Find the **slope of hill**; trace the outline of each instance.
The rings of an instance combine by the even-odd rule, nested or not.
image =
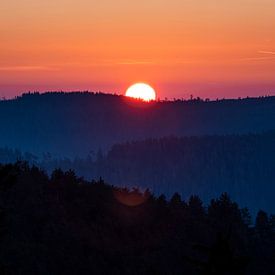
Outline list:
[[[275,131],[263,134],[234,136],[216,136],[173,138],[152,139],[121,144],[113,146],[106,156],[98,160],[90,170],[95,172],[97,177],[102,176],[111,183],[120,185],[148,187],[155,192],[170,195],[176,191],[187,197],[193,194],[199,195],[205,202],[211,198],[217,196],[226,190],[240,205],[250,207],[253,211],[263,208],[275,212],[274,194],[275,190],[275,171],[274,167],[275,159]]]
[[[65,156],[73,157],[86,155],[91,151],[96,151],[100,148],[105,150],[115,143],[148,138],[157,138],[171,135],[178,136],[225,134],[234,134],[255,133],[267,130],[275,129],[275,97],[257,98],[238,100],[203,101],[198,99],[189,101],[159,102],[145,103],[119,96],[103,94],[81,93],[47,93],[43,94],[27,94],[12,100],[0,101],[0,146],[14,148],[38,154],[48,152],[58,157]]]
[[[275,234],[275,216],[268,216],[264,211],[259,211],[254,226],[247,209],[242,209],[225,194],[217,199],[213,199],[209,205],[203,205],[199,197],[194,196],[185,201],[176,193],[169,202],[162,196],[156,197],[147,191],[142,193],[137,190],[131,191],[107,185],[101,180],[97,182],[88,182],[76,177],[73,172],[57,170],[49,177],[35,167],[30,168],[24,162],[13,165],[0,165],[0,274],[80,274],[118,274],[122,275],[147,274],[274,274],[275,266],[274,262]]]
[[[150,139],[113,145],[107,154],[98,153],[95,159],[91,157],[70,159],[56,159],[46,154],[42,159],[37,159],[34,155],[27,153],[22,154],[19,150],[0,149],[0,163],[10,163],[19,160],[25,160],[42,168],[51,173],[55,168],[59,167],[65,170],[74,169],[78,175],[88,179],[97,179],[101,177],[118,186],[136,186],[143,189],[149,188],[156,194],[164,193],[169,196],[178,191],[185,198],[193,194],[199,195],[206,203],[210,198],[219,196],[223,192],[227,192],[242,206],[248,206],[254,213],[260,209],[265,209],[274,213],[275,209],[274,199],[275,187],[275,171],[274,167],[275,159],[275,132],[271,131],[262,134],[192,137],[186,137],[182,138],[172,137],[157,139]]]
[[[54,159],[46,158],[41,162],[36,164],[50,172],[57,167],[64,169],[74,169],[78,175],[91,179],[102,177],[111,183],[120,186],[137,186],[141,188],[148,188],[158,194],[163,193],[169,196],[178,191],[185,198],[193,194],[199,195],[204,201],[208,201],[212,197],[218,196],[225,191],[243,206],[247,206],[254,212],[260,209],[265,209],[275,213],[274,195],[275,191],[275,172],[274,168],[275,158],[275,131],[266,133],[260,134],[195,137],[187,137],[181,138],[171,137],[123,143],[114,145],[106,155],[98,154],[96,161],[89,157],[81,159],[77,158],[73,160],[65,159]],[[23,157],[27,159],[27,153]]]

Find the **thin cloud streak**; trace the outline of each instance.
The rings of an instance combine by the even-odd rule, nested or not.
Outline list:
[[[124,60],[126,61],[121,61],[116,63],[116,64],[121,65],[152,65],[156,64],[156,63],[152,61],[140,60],[141,61],[137,60]]]
[[[271,51],[260,51],[257,53],[266,54],[275,55],[275,52]]]
[[[40,66],[2,66],[4,67],[0,67],[0,71],[56,71],[60,69],[56,67]]]
[[[249,61],[255,61],[260,60],[258,61],[263,60],[271,60],[275,59],[275,57],[246,57],[248,58],[243,58],[240,60]]]
[[[262,54],[266,55],[264,56],[251,57],[243,58],[240,60],[252,61],[271,60],[275,59],[275,56],[272,55],[275,55],[275,52],[271,51],[261,51],[263,50],[257,52],[258,54]]]

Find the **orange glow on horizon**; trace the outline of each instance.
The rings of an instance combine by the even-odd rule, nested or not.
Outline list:
[[[275,69],[275,22],[274,18],[275,2],[271,0],[251,0],[248,5],[247,0],[217,1],[213,0],[183,1],[173,0],[169,1],[149,0],[132,1],[118,0],[113,3],[107,0],[95,2],[84,0],[57,0],[53,1],[31,0],[12,0],[0,2],[0,97],[6,91],[46,90],[60,90],[87,89],[121,93],[125,90],[127,83],[140,79],[157,84],[158,96],[162,98],[187,97],[191,94],[204,97],[230,97],[235,90],[260,94],[275,89],[274,73]]]

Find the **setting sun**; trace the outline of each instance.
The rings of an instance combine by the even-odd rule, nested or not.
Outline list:
[[[128,97],[130,97],[145,100],[143,101],[148,101],[155,100],[156,98],[156,93],[154,89],[149,85],[144,83],[137,83],[135,84],[134,84],[128,88],[125,95]]]

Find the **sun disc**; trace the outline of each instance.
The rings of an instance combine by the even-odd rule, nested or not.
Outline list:
[[[125,95],[128,97],[130,97],[147,101],[155,100],[156,98],[156,93],[154,89],[149,85],[145,83],[137,83],[135,84],[134,84],[128,88]]]

